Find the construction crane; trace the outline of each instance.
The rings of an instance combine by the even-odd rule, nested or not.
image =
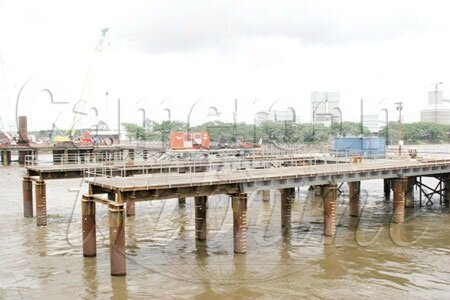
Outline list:
[[[74,136],[76,132],[78,126],[82,118],[87,114],[86,110],[86,106],[88,102],[90,96],[92,85],[94,80],[98,62],[99,62],[99,58],[103,51],[106,39],[106,36],[109,30],[108,26],[107,28],[103,28],[100,38],[94,51],[94,53],[90,63],[90,67],[83,86],[81,96],[78,102],[74,105],[73,112],[74,115],[67,134],[65,135],[56,136],[54,140],[56,142],[73,142]]]

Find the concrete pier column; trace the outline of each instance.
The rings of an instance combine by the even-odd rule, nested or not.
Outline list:
[[[403,223],[404,221],[404,209],[405,197],[405,193],[407,186],[407,178],[400,178],[396,179],[392,179],[394,195],[393,206],[393,222],[396,223]]]
[[[25,164],[26,156],[28,153],[28,151],[24,150],[19,150],[18,153],[18,160],[19,164]]]
[[[447,208],[450,204],[450,174],[446,174],[444,180],[444,203]]]
[[[323,185],[321,191],[322,189],[322,195],[324,202],[324,236],[334,236],[336,231],[336,208],[337,188],[337,184],[329,184],[327,185]]]
[[[7,165],[10,165],[12,161],[12,151],[6,151],[6,159]]]
[[[83,197],[81,202],[82,206],[82,221],[83,243],[83,257],[96,257],[96,220],[95,222],[96,208],[95,201],[93,201],[88,198]]]
[[[109,219],[110,241],[110,253],[111,275],[116,276],[122,276],[126,275],[126,264],[125,241],[125,222],[123,202],[122,204],[109,205]]]
[[[391,179],[383,179],[384,194],[385,196],[389,196],[391,191]]]
[[[262,193],[262,197],[263,201],[267,202],[270,201],[270,197],[271,191],[269,190],[263,190]]]
[[[414,208],[414,186],[416,182],[416,177],[408,177],[407,180],[407,185],[405,193],[405,207],[410,208]]]
[[[247,207],[247,194],[240,193],[232,195],[233,220],[233,230],[234,236],[233,234],[234,244],[234,253],[241,254],[246,253],[247,249],[246,221]]]
[[[195,203],[195,236],[197,240],[206,240],[207,234],[207,197],[205,196],[194,197]]]
[[[178,198],[178,204],[181,204],[182,205],[186,204],[186,198],[185,197],[182,197]]]
[[[27,118],[26,116],[18,116],[19,129],[19,133],[18,142],[20,145],[27,144],[29,140],[28,137]]]
[[[359,215],[359,210],[360,190],[360,182],[358,181],[356,182],[348,182],[349,192],[349,204],[350,216],[354,217],[358,217]]]
[[[127,217],[131,217],[135,216],[135,199],[127,199],[126,202],[126,215]]]
[[[284,189],[280,189],[281,199],[281,227],[285,228],[289,228],[291,225],[291,212],[292,202],[294,198],[295,200],[295,188],[288,188]]]
[[[1,151],[1,161],[2,165],[10,165],[11,163],[11,151]]]
[[[36,209],[36,222],[37,226],[46,226],[47,224],[46,202],[46,185],[45,181],[39,180],[37,180],[35,186]]]
[[[28,218],[32,218],[33,216],[33,194],[32,196],[33,189],[33,185],[31,179],[28,177],[24,177],[23,180],[23,205],[24,217]]]

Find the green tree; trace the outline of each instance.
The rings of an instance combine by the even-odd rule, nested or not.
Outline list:
[[[449,142],[450,125],[422,122],[415,122],[413,123],[408,123],[402,124],[403,139],[406,144],[435,143],[442,143]],[[388,128],[390,144],[397,144],[399,139],[399,123],[394,121],[389,123],[389,128]],[[380,135],[386,136],[386,126],[380,131]]]

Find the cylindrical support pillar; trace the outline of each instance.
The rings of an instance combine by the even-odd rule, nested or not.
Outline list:
[[[444,183],[444,204],[447,206],[449,206],[450,202],[450,174],[446,174],[444,178],[445,182]]]
[[[45,181],[39,180],[37,180],[36,183],[35,187],[36,209],[36,222],[37,226],[46,226],[47,224],[46,202],[46,185]]]
[[[389,196],[391,191],[391,180],[389,179],[383,179],[383,183],[384,191],[385,196]]]
[[[263,190],[262,193],[262,197],[263,201],[267,202],[270,201],[270,197],[271,191],[269,190]]]
[[[416,183],[416,177],[408,177],[407,180],[407,184],[405,196],[405,207],[409,208],[413,208],[414,206],[414,186]]]
[[[96,221],[95,223],[96,208],[95,201],[88,199],[83,198],[81,202],[82,206],[82,220],[83,242],[83,257],[96,257]]]
[[[281,227],[285,228],[285,227],[289,228],[291,224],[291,213],[292,201],[295,197],[295,188],[285,188],[287,189],[282,189],[280,190],[281,200]]]
[[[122,276],[126,275],[126,264],[125,241],[125,223],[123,203],[119,205],[110,205],[109,210],[110,244],[110,253],[111,275],[116,276]]]
[[[197,240],[206,240],[207,234],[207,197],[205,196],[194,197],[195,205],[195,236]]]
[[[178,199],[178,203],[181,204],[186,204],[186,198],[185,197],[181,197],[179,198]]]
[[[247,252],[247,247],[246,223],[247,203],[247,194],[241,193],[240,194],[236,194],[232,196],[233,220],[233,231],[234,249],[234,253],[242,254]]]
[[[28,155],[28,151],[23,150],[19,150],[18,153],[18,160],[19,164],[25,164],[26,158],[27,153]]]
[[[24,217],[28,218],[32,218],[33,216],[33,194],[32,196],[33,189],[33,185],[31,179],[28,177],[24,177],[23,180],[23,205]]]
[[[135,199],[127,199],[126,202],[126,216],[129,217],[135,216]]]
[[[11,163],[11,151],[1,151],[1,159],[2,165],[10,165]]]
[[[336,231],[336,208],[337,188],[337,184],[329,184],[327,185],[323,185],[321,189],[322,191],[322,195],[324,202],[324,236],[334,236]]]
[[[349,192],[349,204],[350,216],[354,217],[358,217],[359,215],[360,186],[360,182],[356,182],[348,182]]]
[[[20,144],[24,144],[28,143],[27,121],[27,117],[25,116],[20,116],[18,117],[19,125],[19,136],[18,141]]]
[[[393,222],[396,223],[403,223],[404,221],[404,209],[405,197],[405,193],[407,186],[407,178],[400,178],[392,180],[393,184],[394,197],[393,202]]]

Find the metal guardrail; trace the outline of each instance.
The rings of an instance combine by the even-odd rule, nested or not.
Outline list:
[[[63,154],[55,154],[52,156],[44,156],[48,159],[43,159],[42,156],[32,155],[25,156],[25,164],[29,166],[60,164],[90,164],[94,163],[105,164],[114,164],[131,161],[137,162],[158,161],[162,160],[167,161],[175,160],[192,161],[197,160],[230,157],[257,157],[261,159],[267,159],[275,157],[293,155],[326,155],[327,151],[323,149],[313,149],[311,148],[307,151],[266,148],[256,148],[252,149],[228,149],[206,150],[194,150],[178,151],[170,150],[164,153],[158,152],[149,152],[145,149],[136,149],[132,153],[124,154],[128,151],[119,151],[103,153],[85,153]]]
[[[168,170],[174,170],[175,173],[204,173],[218,171],[257,169],[280,168],[287,165],[290,166],[301,166],[305,165],[304,161],[302,157],[292,158],[277,158],[267,159],[251,158],[253,159],[244,158],[229,157],[225,159],[205,160],[175,161],[162,161],[149,164],[136,165],[130,164],[116,165],[106,166],[108,165],[87,167],[85,171],[86,177],[97,176],[105,177],[112,176],[115,174],[120,173],[121,177],[125,177],[128,171],[133,170],[135,175],[137,170],[141,170],[140,175],[155,174],[159,174],[168,173]],[[319,160],[319,158],[314,159]]]
[[[135,150],[134,155],[125,155],[120,152],[106,154],[102,153],[79,155],[81,154],[56,156],[57,161],[69,161],[71,165],[78,165],[82,167],[86,178],[109,177],[116,176],[125,177],[132,169],[134,175],[141,175],[156,174],[169,176],[168,170],[174,173],[190,173],[192,177],[196,173],[215,174],[220,173],[225,175],[236,170],[249,170],[279,168],[287,166],[296,167],[305,165],[305,160],[309,162],[308,169],[314,173],[314,165],[321,164],[328,164],[330,171],[337,169],[337,165],[349,163],[355,161],[355,153],[345,152],[334,153],[320,149],[316,152],[310,151],[297,151],[282,149],[260,149],[245,149],[221,151],[207,151],[193,152],[196,154],[180,159],[177,151],[174,156],[167,152],[164,156],[150,155],[145,159],[142,151]],[[450,161],[450,147],[445,151],[417,151],[415,160],[410,157],[409,152],[412,148],[405,148],[401,156],[398,155],[398,149],[391,147],[387,152],[374,153],[361,157],[365,165],[379,165],[381,161],[386,161],[386,165],[392,166],[393,161],[402,161],[415,162],[417,166],[423,166],[423,162],[437,162]],[[26,165],[35,166],[42,162],[38,161],[35,156],[30,155],[26,157]],[[48,162],[51,164],[56,158]]]
[[[404,171],[408,174],[415,173],[414,177],[429,174],[439,174],[439,172],[448,172],[450,165],[450,156],[444,160],[440,159],[423,161],[417,160],[407,160],[400,158],[394,159],[372,160],[365,160],[360,162],[340,164],[318,165],[307,165],[300,168],[302,169],[290,168],[286,168],[285,172],[281,169],[276,170],[272,167],[273,172],[269,170],[259,173],[254,170],[247,169],[248,173],[232,170],[198,173],[191,173],[181,177],[177,174],[172,174],[168,173],[155,176],[148,176],[124,177],[117,176],[108,181],[99,180],[100,184],[125,187],[129,189],[146,186],[155,186],[155,189],[166,189],[176,185],[191,186],[195,186],[213,184],[212,182],[233,183],[241,183],[245,185],[252,184],[248,182],[258,182],[261,187],[266,185],[266,181],[272,181],[277,182],[281,186],[285,186],[288,180],[292,185],[316,184],[313,182],[328,182],[333,180],[332,175],[344,181],[377,179],[383,178],[382,174],[388,174],[392,177],[401,175]],[[296,180],[297,176],[315,178],[318,180],[314,181],[309,180],[302,183],[302,179]],[[351,176],[358,173],[363,175],[359,177]],[[96,182],[94,177],[90,182]]]
[[[124,160],[127,158],[119,152],[117,152],[112,155],[114,153],[90,153],[68,154],[55,154],[45,156],[49,159],[43,159],[35,155],[25,155],[25,166],[51,165],[64,165],[68,164],[75,165],[80,165],[96,163],[101,164],[112,164],[126,161]]]
[[[85,169],[85,176],[89,178],[96,177],[111,177],[115,174],[120,174],[120,177],[125,177],[128,171],[133,170],[133,175],[146,175],[150,174],[157,175],[169,174],[168,169],[175,170],[171,173],[187,173],[192,174],[199,173],[212,174],[232,172],[238,170],[246,170],[267,169],[280,168],[288,166],[293,167],[308,166],[309,170],[314,171],[314,165],[323,164],[327,164],[331,172],[341,164],[358,163],[354,156],[340,157],[336,158],[329,156],[322,156],[318,157],[309,157],[310,164],[305,164],[300,158],[268,159],[230,159],[219,161],[195,160],[189,161],[161,162],[150,165],[153,171],[149,172],[149,165],[136,166],[132,165],[112,166],[98,166]],[[401,157],[395,156],[389,156],[383,159],[363,159],[364,165],[378,165],[384,161],[387,166],[400,162],[414,162],[418,166],[423,165],[423,161],[428,163],[448,161],[450,164],[450,154],[443,156],[420,157],[417,159],[411,159],[407,154]],[[137,167],[142,172],[136,172]]]

